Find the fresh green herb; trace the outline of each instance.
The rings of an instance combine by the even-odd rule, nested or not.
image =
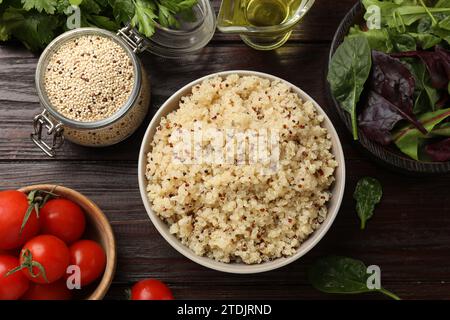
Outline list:
[[[97,27],[115,31],[129,22],[148,38],[154,34],[157,24],[169,28],[179,28],[181,20],[196,20],[192,9],[198,0],[19,0],[0,0],[0,41],[6,41],[12,38],[18,39],[30,50],[37,51],[42,49],[58,35],[66,31],[66,21],[69,14],[67,10],[71,5],[78,6],[81,12],[81,27]]]
[[[363,36],[355,36],[351,37],[347,37],[342,45],[336,51],[330,63],[328,77],[329,83],[334,96],[340,104],[342,108],[351,115],[354,139],[358,140],[357,118],[356,107],[364,87],[364,85],[369,76],[371,68],[371,52],[368,40]]]
[[[338,294],[356,294],[370,292],[380,292],[393,299],[400,300],[398,296],[391,292],[383,288],[375,289],[368,289],[368,280],[370,276],[368,269],[365,264],[361,261],[346,257],[334,256],[328,256],[317,261],[309,268],[308,273],[309,280],[313,287],[322,292]]]
[[[382,193],[382,187],[380,183],[376,178],[366,177],[358,181],[355,191],[353,196],[356,201],[356,210],[359,217],[361,221],[361,229],[365,229],[367,221],[372,217],[376,205],[381,201]]]

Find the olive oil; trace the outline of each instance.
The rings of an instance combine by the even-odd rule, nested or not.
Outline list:
[[[279,0],[250,0],[247,4],[246,11],[246,19],[249,24],[256,26],[273,26],[278,25],[284,22],[289,15],[289,9],[287,1]]]
[[[259,27],[276,26],[281,24],[289,19],[293,15],[300,5],[301,0],[223,0],[221,11],[226,12],[224,16],[228,25],[253,26]]]
[[[284,44],[289,38],[295,26],[298,25],[303,16],[309,11],[316,0],[223,0],[218,16],[217,27],[221,32],[233,34],[239,34],[243,41],[253,48],[260,50],[272,50],[277,48]]]

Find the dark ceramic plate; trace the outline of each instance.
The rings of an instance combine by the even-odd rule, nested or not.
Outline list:
[[[416,161],[404,155],[394,146],[383,146],[370,140],[359,130],[359,143],[368,151],[370,155],[375,157],[375,159],[398,171],[414,174],[425,174],[450,173],[450,162],[439,163],[437,162],[428,162]],[[361,3],[358,2],[345,17],[338,28],[332,43],[329,59],[331,58],[335,51],[343,41],[352,26],[356,24],[360,24],[364,22],[364,9]],[[341,108],[338,103],[332,95],[330,89],[328,91],[340,116],[351,133],[352,128],[350,115]]]

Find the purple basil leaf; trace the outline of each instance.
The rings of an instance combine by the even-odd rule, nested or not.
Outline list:
[[[427,145],[425,148],[426,153],[431,157],[433,161],[439,162],[443,162],[450,161],[450,138],[449,138],[442,141],[437,142]]]

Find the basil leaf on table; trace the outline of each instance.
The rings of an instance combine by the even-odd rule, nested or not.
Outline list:
[[[358,181],[355,191],[353,196],[356,201],[356,210],[359,217],[361,221],[361,229],[365,229],[367,220],[369,220],[373,215],[374,210],[376,205],[381,201],[382,193],[382,187],[380,183],[377,179],[369,177],[365,177]]]
[[[322,292],[338,294],[356,294],[370,292],[380,292],[393,299],[400,300],[398,296],[391,292],[383,288],[377,289],[369,289],[367,283],[370,274],[368,274],[366,265],[361,261],[347,257],[335,256],[328,256],[318,260],[308,269],[308,278],[313,287]]]
[[[330,84],[331,90],[334,96],[342,108],[350,114],[352,121],[353,136],[356,141],[358,138],[358,132],[356,108],[365,84],[369,76],[371,68],[371,50],[367,39],[363,36],[355,36],[353,37],[347,37],[341,45],[337,49],[331,60],[327,79]]]
[[[407,126],[399,129],[393,134],[394,142],[399,149],[405,154],[416,160],[419,160],[419,146],[422,139],[426,139],[428,135],[425,135],[412,126]],[[446,109],[443,109],[432,112],[426,113],[420,116],[419,120],[428,132],[432,132],[435,127],[442,122],[447,118],[450,117],[450,108]]]

